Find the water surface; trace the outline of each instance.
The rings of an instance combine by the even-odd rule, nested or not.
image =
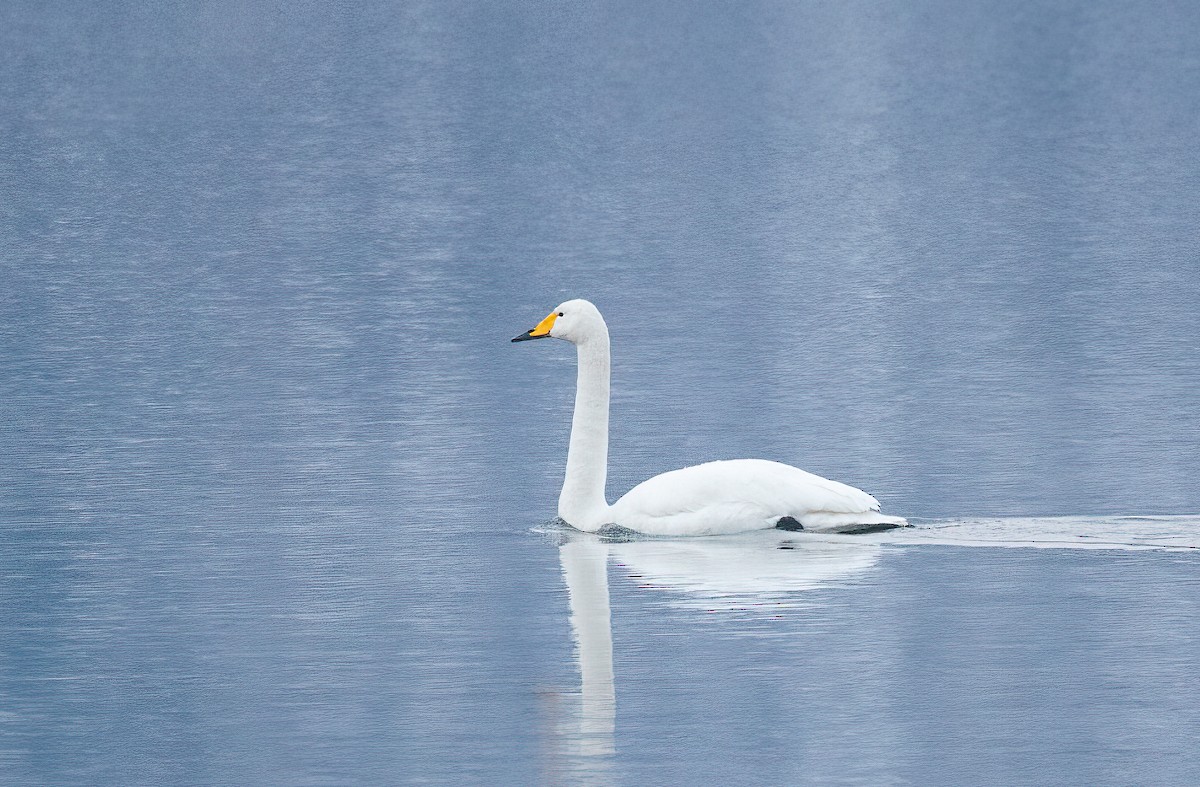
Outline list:
[[[1190,5],[915,3],[402,4],[218,3],[176,8],[130,2],[65,5],[9,2],[0,13],[0,607],[0,781],[22,784],[301,783],[1195,783],[1198,602],[1200,259],[1196,189],[1200,176],[1200,13]],[[607,543],[575,539],[551,527],[572,407],[573,357],[566,345],[507,343],[567,297],[589,297],[608,317],[615,351],[610,498],[655,473],[710,459],[752,456],[785,461],[866,489],[920,527],[889,536],[828,542],[766,533],[736,541]]]

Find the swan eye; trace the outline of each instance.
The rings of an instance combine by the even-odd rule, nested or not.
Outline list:
[[[563,317],[564,315],[564,313],[563,312],[559,312],[557,316],[559,317]]]

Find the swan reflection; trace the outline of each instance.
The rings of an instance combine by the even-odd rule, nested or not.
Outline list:
[[[560,546],[560,559],[569,594],[571,614],[570,621],[576,645],[576,657],[581,676],[581,704],[577,740],[579,753],[587,756],[612,753],[615,710],[615,691],[612,661],[612,638],[607,573],[607,545],[594,537],[570,539]]]
[[[563,529],[560,550],[561,567],[569,595],[571,626],[576,646],[575,656],[581,677],[579,713],[564,732],[575,767],[596,776],[604,772],[601,759],[614,752],[616,700],[608,578],[609,559],[640,587],[665,592],[664,599],[674,606],[712,611],[734,610],[757,614],[804,606],[804,592],[856,579],[876,565],[882,548],[879,544],[856,542],[853,537],[818,537],[773,531],[760,531],[733,536],[672,540],[646,539],[615,541],[593,534]]]
[[[614,562],[643,588],[676,591],[666,597],[672,606],[728,611],[794,607],[805,604],[803,592],[854,578],[872,568],[879,558],[881,547],[877,544],[850,543],[769,531],[759,531],[732,537],[678,540],[646,540],[612,544],[608,547]]]

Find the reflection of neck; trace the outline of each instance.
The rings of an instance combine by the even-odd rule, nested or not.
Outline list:
[[[608,509],[605,494],[607,466],[610,364],[609,343],[607,329],[580,342],[577,346],[578,364],[577,390],[565,477],[559,501],[559,516],[576,528],[594,531],[604,524]]]
[[[577,655],[582,679],[582,711],[580,721],[580,739],[581,753],[590,755],[612,753],[615,712],[615,691],[612,661],[612,643],[607,574],[607,547],[594,539],[579,539],[560,546],[560,558],[570,600],[572,627],[578,647]]]

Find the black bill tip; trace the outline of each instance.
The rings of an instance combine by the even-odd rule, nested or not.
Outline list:
[[[511,342],[517,342],[526,341],[545,338],[549,338],[549,334],[536,335],[532,335],[533,329],[524,333],[511,339]]]

